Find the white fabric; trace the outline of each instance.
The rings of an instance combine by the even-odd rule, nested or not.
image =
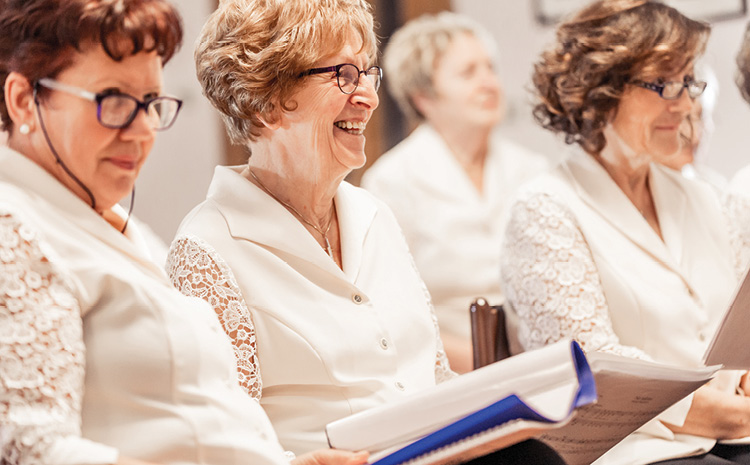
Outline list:
[[[651,165],[649,181],[663,238],[663,242],[594,157],[582,153],[569,159],[549,174],[538,178],[522,188],[511,212],[502,251],[502,282],[506,296],[519,318],[519,338],[527,350],[568,337],[576,338],[586,350],[598,350],[645,358],[676,365],[699,366],[706,347],[731,298],[743,265],[733,258],[750,249],[750,243],[737,240],[717,195],[707,183],[686,180],[678,173],[657,165]],[[674,434],[657,421],[627,438],[599,460],[596,464],[641,464],[708,451],[716,442],[710,439]],[[718,388],[733,393],[738,381],[739,372],[723,372],[712,383]],[[684,401],[660,418],[681,425],[690,403]],[[749,211],[746,203],[735,214],[747,216]]]
[[[242,167],[217,167],[206,199],[184,219],[170,253],[168,269],[179,290],[192,295],[209,295],[209,299],[235,342],[235,350],[256,344],[258,369],[253,370],[262,381],[261,403],[270,418],[284,447],[298,454],[328,445],[323,429],[327,423],[433,385],[450,374],[427,293],[415,269],[404,239],[388,209],[362,190],[343,182],[334,199],[340,227],[343,269],[339,269],[300,222],[281,205],[241,175]],[[261,383],[250,382],[245,388],[259,387]],[[242,324],[242,331],[232,329]]]
[[[0,463],[110,464],[122,455],[165,464],[286,464],[286,460],[265,413],[238,387],[233,352],[209,305],[198,299],[185,297],[173,288],[164,272],[149,259],[134,224],[122,235],[47,172],[23,156],[3,147],[0,151],[0,374]]]
[[[728,190],[733,193],[746,196],[750,196],[750,165],[747,165],[737,171],[734,175],[730,181],[729,185]]]
[[[498,304],[503,301],[498,277],[500,244],[505,217],[515,190],[525,181],[543,172],[548,166],[546,158],[513,143],[496,134],[492,136],[484,169],[483,192],[479,192],[439,134],[429,124],[423,124],[404,140],[377,160],[363,175],[362,186],[387,203],[394,213],[403,231],[420,273],[431,294],[442,334],[450,333],[470,342],[469,304],[477,297],[484,297],[491,303]]]

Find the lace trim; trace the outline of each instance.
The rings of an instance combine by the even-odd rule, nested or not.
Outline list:
[[[519,342],[528,350],[569,338],[577,340],[585,351],[602,351],[636,358],[651,359],[642,351],[634,347],[622,345],[613,329],[604,292],[593,257],[575,218],[568,208],[556,202],[548,194],[538,193],[521,197],[512,209],[501,253],[501,277],[504,293],[519,317]]]
[[[726,194],[722,202],[723,210],[729,234],[731,247],[734,254],[734,266],[737,276],[741,278],[747,270],[750,259],[750,198],[742,195],[734,194]]]
[[[81,436],[81,407],[84,384],[85,350],[83,340],[80,308],[70,289],[70,284],[64,280],[46,256],[36,232],[25,225],[12,215],[0,212],[0,374],[0,463],[25,464],[49,463],[49,450],[57,440],[67,436]]]
[[[436,356],[435,375],[436,385],[458,376],[457,373],[451,370],[448,358],[441,338],[438,320],[434,308],[429,291],[425,283],[420,278],[421,288],[430,311],[430,315],[435,329],[437,351]],[[410,264],[416,275],[420,276],[417,266],[412,254],[408,250],[408,246],[406,246]],[[402,233],[403,244],[406,244],[406,240]]]
[[[256,400],[260,402],[262,391],[262,383],[257,356],[255,330],[251,315],[232,272],[228,265],[212,247],[200,239],[190,236],[177,237],[172,244],[167,259],[166,270],[174,286],[185,295],[200,298],[208,302],[215,311],[224,330],[230,337],[234,349],[238,372],[238,380],[243,389]]]

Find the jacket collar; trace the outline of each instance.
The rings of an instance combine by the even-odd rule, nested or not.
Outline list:
[[[144,240],[133,223],[129,225],[124,234],[120,233],[98,214],[86,203],[72,192],[49,173],[31,160],[7,147],[0,147],[0,182],[6,182],[22,189],[30,195],[34,201],[42,201],[53,207],[56,212],[79,228],[81,232],[81,241],[87,240],[85,235],[89,235],[118,251],[158,279],[168,284],[169,280],[164,272],[150,257],[144,246]],[[125,214],[117,205],[114,211]]]
[[[684,278],[680,265],[683,252],[687,203],[685,190],[680,182],[664,168],[652,163],[650,167],[649,176],[650,187],[662,234],[663,241],[655,232],[602,166],[590,154],[580,154],[569,159],[562,168],[571,179],[579,196],[602,217],[639,247],[665,266],[671,269]]]
[[[273,250],[278,255],[286,259],[302,259],[338,277],[342,277],[342,271],[320,246],[300,221],[283,206],[242,175],[245,166],[224,167],[220,166],[215,169],[214,177],[209,187],[207,200],[213,201],[226,220],[232,238],[247,240]],[[357,279],[361,266],[364,241],[376,215],[376,206],[366,193],[343,181],[334,198],[340,230],[343,267],[343,274],[351,283]]]

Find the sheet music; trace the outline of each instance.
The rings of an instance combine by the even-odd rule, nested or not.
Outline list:
[[[723,364],[726,369],[750,369],[750,351],[740,349],[746,346],[747,340],[750,333],[750,271],[746,273],[711,342],[704,356],[705,365]]]

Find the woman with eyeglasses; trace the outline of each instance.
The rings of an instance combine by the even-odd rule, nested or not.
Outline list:
[[[0,464],[139,464],[284,465],[289,463],[263,410],[238,386],[234,353],[208,303],[187,297],[174,289],[164,271],[150,259],[137,228],[116,202],[132,194],[135,180],[152,147],[156,132],[172,126],[182,102],[162,93],[162,68],[183,40],[181,21],[174,7],[162,0],[0,0],[0,80],[5,88],[0,103],[2,130],[8,133],[7,147],[0,147]],[[358,465],[366,462],[367,454],[325,450],[295,459],[294,465]]]
[[[503,290],[520,320],[519,339],[527,350],[573,336],[588,351],[601,351],[676,365],[698,366],[745,268],[750,244],[743,242],[736,223],[748,213],[747,205],[723,205],[714,190],[706,183],[690,180],[654,162],[681,149],[680,127],[707,84],[693,78],[694,61],[702,54],[711,29],[707,24],[690,20],[674,9],[654,0],[603,0],[586,7],[558,27],[556,44],[542,54],[532,74],[538,102],[533,113],[540,124],[581,149],[556,169],[524,186],[513,208],[504,239],[502,271]],[[750,437],[750,384],[743,372],[722,371],[715,379],[634,433],[598,460],[597,464],[693,463],[700,464],[750,463],[750,448],[716,441]]]
[[[324,427],[331,421],[407,396],[453,377],[443,350],[429,298],[408,251],[407,245],[391,212],[368,193],[343,181],[347,174],[365,163],[363,132],[377,106],[382,73],[374,63],[377,51],[371,8],[365,0],[303,0],[295,1],[225,0],[204,26],[195,53],[197,74],[207,98],[220,111],[232,141],[250,149],[247,165],[217,168],[206,199],[185,218],[172,245],[167,267],[175,286],[186,294],[208,300],[235,347],[240,381],[249,396],[266,410],[284,448],[298,454],[328,446]],[[537,443],[527,442],[499,453],[507,463],[561,463],[554,453]]]

